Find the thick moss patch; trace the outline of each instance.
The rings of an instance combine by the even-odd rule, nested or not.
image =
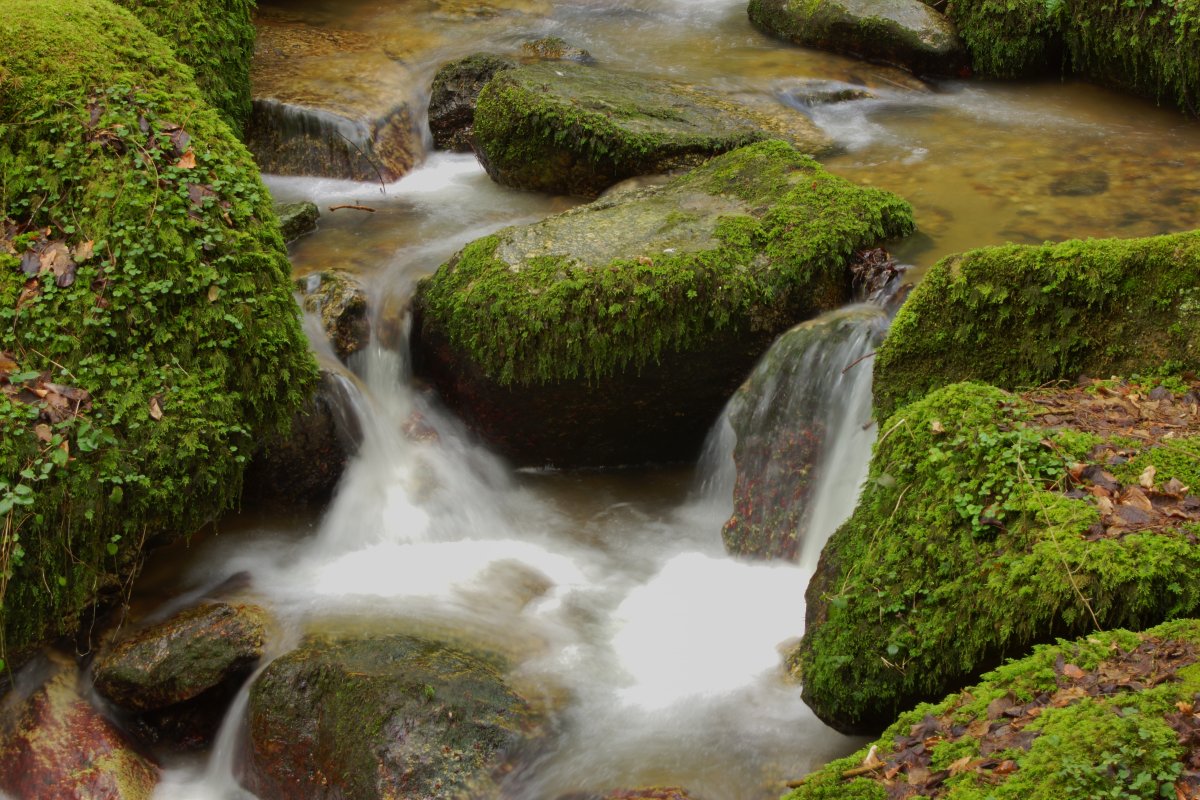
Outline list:
[[[1169,364],[1188,369],[1200,368],[1200,231],[1142,239],[1070,241],[1055,245],[991,247],[952,256],[936,264],[902,307],[875,361],[875,397],[878,416],[890,415],[899,405],[920,398],[933,387],[964,380],[982,380],[1006,388],[1028,387],[1059,379],[1073,380],[1082,373],[1100,376],[1137,373],[1150,366]]]
[[[199,0],[117,0],[119,4],[133,11],[147,28],[164,39],[172,48],[177,58],[193,70],[196,82],[205,100],[219,111],[235,132],[240,133],[249,117],[251,107],[250,64],[254,49],[255,31],[252,21],[255,0],[221,0],[214,2]]]
[[[902,715],[875,743],[808,776],[786,800],[882,800],[895,797],[921,797],[939,800],[1060,800],[1064,798],[1105,797],[1138,798],[1193,797],[1200,786],[1200,684],[1200,621],[1180,620],[1137,634],[1122,630],[1095,634],[1083,640],[1036,648],[1034,654],[985,675],[983,682],[933,705],[923,705]]]
[[[1200,500],[1170,480],[1188,481],[1195,473],[1171,468],[1170,456],[1200,430],[1200,419],[1189,410],[1190,427],[1168,429],[1170,447],[1070,427],[1035,404],[1037,397],[1023,398],[983,384],[965,383],[947,386],[897,412],[882,425],[868,481],[855,514],[829,541],[808,592],[806,635],[790,662],[803,681],[805,697],[820,717],[845,730],[877,730],[900,710],[955,689],[1003,657],[1059,635],[1115,626],[1141,627],[1200,608],[1200,587],[1191,577],[1200,566],[1199,524],[1189,511],[1163,525],[1156,508],[1199,506]],[[1142,484],[1125,485],[1107,471],[1114,448],[1123,448],[1114,465],[1144,459],[1165,465]]]
[[[637,371],[667,352],[699,349],[723,330],[741,329],[775,333],[821,309],[838,306],[850,291],[846,262],[855,250],[913,231],[909,204],[888,193],[859,187],[826,172],[814,160],[782,142],[763,142],[717,158],[662,187],[602,200],[530,226],[506,229],[469,245],[421,285],[418,300],[425,322],[438,328],[496,381],[530,385],[578,379],[597,381],[620,371]]]
[[[187,533],[230,506],[238,495],[243,464],[259,434],[287,421],[316,377],[289,284],[290,269],[269,199],[250,156],[195,88],[190,71],[178,63],[167,45],[127,12],[104,0],[10,0],[0,25],[0,191],[0,451],[0,518],[4,526],[0,557],[4,646],[8,655],[75,627],[78,612],[129,570],[147,540],[160,532]]]
[[[1200,109],[1200,3],[1195,0],[987,0],[958,0],[947,5],[947,12],[958,27],[966,43],[976,70],[985,75],[1000,77],[1032,76],[1058,70],[1073,72],[1107,86],[1125,89],[1161,102],[1166,101],[1194,114]]]
[[[475,147],[490,176],[503,185],[593,197],[624,178],[692,167],[717,154],[771,138],[787,139],[808,153],[824,150],[829,142],[802,114],[784,109],[753,109],[718,96],[669,82],[642,79],[572,62],[537,63],[498,72],[479,94],[474,116]]]

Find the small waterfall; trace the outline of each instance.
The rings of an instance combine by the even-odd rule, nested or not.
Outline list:
[[[862,304],[831,312],[789,330],[774,344],[727,407],[718,431],[728,426],[736,441],[732,451],[737,473],[733,489],[734,511],[722,532],[728,550],[735,555],[796,560],[811,570],[826,540],[854,508],[862,481],[866,476],[874,430],[871,418],[871,365],[868,358],[886,331],[888,315],[877,306]]]

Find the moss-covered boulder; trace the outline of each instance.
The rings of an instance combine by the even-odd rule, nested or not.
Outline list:
[[[446,401],[503,453],[521,464],[599,465],[692,458],[724,403],[776,335],[798,321],[846,302],[850,292],[848,261],[855,250],[913,229],[910,207],[894,195],[853,185],[824,171],[815,161],[782,142],[766,142],[723,155],[665,185],[612,196],[529,226],[509,228],[470,244],[417,288],[413,348],[416,371],[432,380]]]
[[[281,232],[285,241],[291,241],[316,230],[319,217],[319,208],[309,200],[277,205],[275,211],[279,219]]]
[[[14,688],[5,696],[0,715],[0,790],[19,798],[53,798],[57,800],[150,800],[160,775],[156,764],[140,752],[118,728],[102,716],[79,692],[80,674],[74,663],[64,656],[54,653],[31,664],[18,676]]]
[[[1200,783],[1200,622],[1182,619],[1140,633],[1118,630],[1037,648],[1033,655],[1009,663],[984,676],[982,682],[935,704],[922,705],[901,715],[873,744],[810,775],[785,800],[886,800],[898,797],[920,797],[932,800],[1060,800],[1064,798],[1116,797],[1143,800],[1197,797]]]
[[[1082,373],[1104,377],[1115,374],[1134,374],[1165,363],[1188,369],[1200,369],[1200,231],[1145,239],[1069,241],[1059,244],[991,247],[948,257],[932,268],[901,309],[875,361],[875,399],[879,417],[889,415],[901,404],[919,398],[933,387],[963,380],[982,380],[1006,388],[1029,387],[1060,379],[1073,380]]]
[[[0,656],[11,661],[43,639],[74,630],[78,613],[100,594],[123,584],[146,542],[163,533],[187,534],[235,503],[242,470],[256,437],[286,421],[306,396],[316,374],[291,293],[289,266],[267,192],[247,151],[201,95],[166,43],[108,0],[11,0],[0,21],[0,216],[0,512],[4,533],[0,559],[3,635]]]
[[[274,661],[253,683],[248,714],[249,761],[245,784],[263,800],[311,800],[350,797],[368,800],[401,797],[439,799],[464,796],[468,788],[481,789],[491,784],[506,760],[539,725],[539,717],[528,702],[505,683],[500,665],[432,641],[400,635],[346,640],[310,639],[296,650]]]
[[[748,11],[751,21],[771,34],[801,45],[837,52],[908,69],[918,74],[939,75],[957,75],[966,65],[966,51],[953,23],[940,13],[919,0],[750,0]]]
[[[843,731],[879,731],[897,712],[955,689],[1008,656],[1055,637],[1115,626],[1141,627],[1200,609],[1200,586],[1192,577],[1200,566],[1200,415],[1195,404],[1200,382],[1189,388],[1174,378],[1152,392],[1139,384],[1107,383],[1069,389],[1044,389],[1020,396],[978,383],[954,383],[896,411],[882,426],[866,486],[853,516],[828,541],[807,592],[806,635],[788,662],[804,684],[804,696],[818,716]]]
[[[879,307],[860,305],[834,311],[799,325],[782,334],[731,399],[725,413],[736,438],[733,455],[736,472],[733,514],[723,527],[722,536],[727,552],[738,556],[796,560],[806,541],[813,511],[812,497],[823,467],[841,471],[847,464],[825,464],[824,456],[841,429],[859,430],[870,421],[868,366],[860,363],[852,373],[849,366],[875,349],[887,327],[886,313]],[[856,397],[853,388],[860,377],[864,382],[860,397]]]
[[[461,152],[471,152],[473,147],[475,106],[480,92],[496,73],[517,66],[516,59],[488,53],[477,53],[445,64],[436,73],[431,87],[428,111],[428,121],[434,146],[439,149]]]
[[[131,10],[147,28],[164,39],[172,48],[177,58],[193,70],[196,82],[205,100],[219,111],[235,132],[240,134],[249,116],[251,106],[250,65],[254,50],[255,32],[252,17],[255,5],[254,0],[220,0],[216,3],[197,0],[117,0],[118,4]]]
[[[369,33],[307,23],[281,7],[263,7],[255,17],[257,42],[251,68],[253,99],[250,119],[246,127],[246,142],[264,172],[288,175],[312,175],[375,182],[394,180],[407,173],[419,160],[424,148],[417,104],[424,85],[406,65],[413,54],[389,54],[384,44]]]
[[[967,46],[972,65],[979,74],[998,77],[1025,77],[1046,74],[1073,73],[1106,86],[1125,90],[1162,102],[1169,102],[1194,115],[1200,107],[1200,4],[1193,0],[1164,3],[1141,0],[1127,2],[1083,0],[960,0],[947,4],[947,14],[956,23]]]
[[[808,154],[823,151],[830,143],[804,115],[786,109],[769,111],[748,107],[711,93],[663,81],[639,78],[570,62],[534,63],[498,73],[479,94],[474,121],[477,154],[491,177],[501,184],[520,188],[593,197],[627,177],[667,172],[696,165],[713,156],[763,139],[786,139]]]

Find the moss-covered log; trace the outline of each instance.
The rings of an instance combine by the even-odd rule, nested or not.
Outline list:
[[[0,23],[0,226],[0,522],[4,525],[0,588],[4,647],[10,659],[46,637],[75,630],[79,610],[127,576],[145,541],[162,532],[187,533],[230,506],[238,495],[243,464],[259,434],[285,422],[302,401],[317,372],[300,328],[278,224],[251,157],[197,90],[190,70],[180,65],[167,44],[126,11],[105,0],[9,0]]]
[[[882,425],[867,484],[855,513],[828,541],[807,593],[806,635],[789,662],[803,681],[805,698],[819,716],[842,730],[877,731],[901,710],[955,689],[1001,660],[1054,637],[1119,626],[1139,628],[1200,609],[1200,587],[1193,577],[1200,568],[1200,499],[1186,488],[1200,486],[1200,417],[1193,412],[1194,394],[1178,395],[1179,419],[1171,418],[1159,443],[1150,445],[1157,422],[1127,422],[1143,438],[1131,440],[1127,433],[1065,422],[1069,412],[1043,413],[1039,393],[1025,398],[976,382],[947,386],[901,409]],[[1071,401],[1085,410],[1076,419],[1109,419],[1110,407],[1090,412],[1091,395],[1077,388]],[[1125,409],[1148,391],[1113,399],[1113,408]],[[1155,408],[1177,395],[1164,387],[1156,390]]]
[[[886,800],[890,797],[924,797],[933,800],[1062,800],[1066,798],[1118,797],[1133,800],[1193,796],[1200,783],[1200,664],[1200,621],[1180,620],[1140,633],[1118,630],[1038,648],[1033,654],[983,676],[983,682],[935,704],[922,705],[901,715],[873,744],[810,775],[785,800]]]
[[[991,247],[948,257],[934,267],[903,306],[876,358],[874,372],[877,415],[888,416],[900,405],[919,398],[934,387],[964,380],[982,380],[1006,388],[1030,387],[1058,379],[1075,380],[1082,372],[1101,377],[1136,373],[1165,365],[1194,369],[1200,368],[1200,232],[1141,239],[1070,241],[1055,245]]]
[[[250,64],[254,49],[255,31],[252,21],[255,0],[219,0],[215,2],[200,0],[117,0],[118,4],[130,9],[148,29],[160,36],[171,46],[178,60],[192,68],[196,82],[205,100],[220,112],[236,133],[240,133],[249,117],[251,108]]]

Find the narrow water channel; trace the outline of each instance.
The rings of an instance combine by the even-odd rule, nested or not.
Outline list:
[[[191,545],[185,566],[151,565],[145,583],[148,598],[158,574],[197,592],[245,573],[252,597],[272,609],[281,623],[272,652],[281,653],[308,631],[430,631],[505,653],[516,666],[516,681],[561,710],[561,734],[537,763],[522,771],[514,796],[551,800],[569,792],[652,785],[682,785],[706,800],[757,800],[856,744],[817,722],[782,676],[780,648],[803,633],[804,589],[821,541],[850,511],[872,434],[867,411],[868,381],[837,388],[857,416],[845,427],[858,438],[833,458],[841,480],[821,493],[820,526],[798,564],[747,563],[725,556],[719,532],[732,507],[731,441],[723,423],[715,425],[708,452],[699,465],[581,473],[514,471],[480,446],[411,380],[404,337],[372,345],[353,365],[353,409],[367,432],[331,506],[321,516],[235,520]],[[263,7],[309,24],[361,33],[407,70],[419,95],[441,61],[479,49],[511,50],[529,38],[558,35],[608,67],[762,96],[810,115],[839,145],[825,164],[842,176],[896,191],[914,204],[920,232],[897,250],[917,275],[942,255],[980,245],[1093,236],[1137,236],[1194,228],[1200,208],[1200,129],[1173,112],[1080,84],[922,83],[890,70],[776,43],[749,26],[743,0],[539,0],[382,2],[307,0]],[[278,200],[313,199],[323,210],[319,231],[292,246],[298,275],[333,267],[357,273],[369,288],[378,314],[394,329],[414,284],[466,242],[505,225],[535,220],[571,206],[572,200],[504,189],[492,184],[471,156],[432,154],[414,173],[391,185],[267,177]],[[243,705],[238,704],[211,755],[170,765],[156,797],[162,800],[219,800],[248,797],[234,779]],[[806,98],[817,83],[866,87],[871,98],[811,108]],[[415,410],[438,435],[414,442],[401,431]],[[375,213],[324,210],[342,203],[370,205]]]

